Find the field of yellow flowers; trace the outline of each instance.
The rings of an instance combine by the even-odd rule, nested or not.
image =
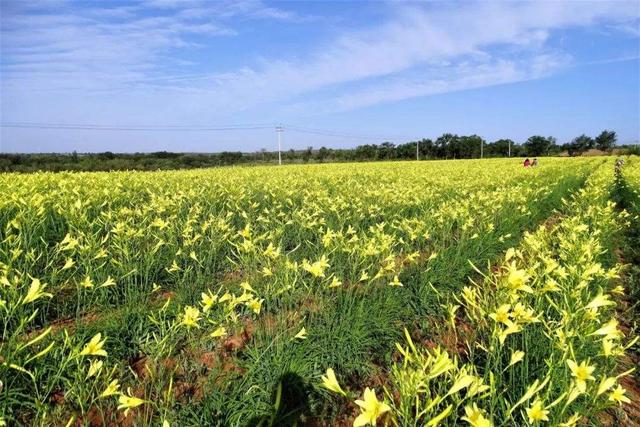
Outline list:
[[[535,168],[524,169],[517,159],[248,167],[166,172],[0,174],[0,306],[2,334],[0,341],[0,425],[69,426],[242,426],[319,425],[469,426],[620,424],[637,422],[631,386],[638,385],[632,355],[637,353],[638,286],[636,233],[640,234],[640,159],[626,157],[624,166],[615,168],[613,158],[548,158]]]

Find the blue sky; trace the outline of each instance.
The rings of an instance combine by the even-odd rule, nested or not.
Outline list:
[[[620,143],[636,143],[640,138],[640,1],[439,2],[302,2],[175,0],[103,1],[43,0],[19,1],[1,0],[1,120],[3,124],[97,125],[110,128],[174,126],[215,128],[236,125],[265,128],[221,131],[95,130],[1,127],[0,152],[182,151],[209,152],[227,150],[252,151],[277,147],[273,123],[285,125],[284,148],[346,147],[389,140],[398,143],[421,137],[434,138],[443,133],[478,134],[490,141],[505,137],[521,142],[532,134],[553,135],[562,143],[582,133],[594,135],[606,128],[618,131]]]

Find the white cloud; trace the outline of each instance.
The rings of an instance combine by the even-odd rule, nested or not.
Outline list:
[[[15,2],[3,3],[2,24],[2,83],[4,89],[59,90],[99,91],[128,88],[133,83],[164,76],[167,69],[180,69],[179,65],[188,64],[173,55],[178,49],[197,49],[202,47],[192,41],[192,36],[209,37],[223,37],[237,34],[230,24],[230,19],[242,16],[247,19],[296,19],[296,14],[265,6],[260,1],[214,2],[199,0],[151,0],[114,7],[100,7],[99,3],[85,7],[74,8],[74,4],[59,0],[58,2],[20,3]]]
[[[526,61],[519,61],[502,59],[464,62],[453,67],[437,68],[431,67],[422,70],[421,76],[412,78],[397,78],[377,84],[371,84],[360,90],[348,92],[332,100],[323,108],[327,111],[346,111],[388,102],[394,102],[412,98],[524,81],[544,77],[567,65],[569,59],[563,55],[542,54],[532,57],[528,57]],[[297,107],[300,111],[318,111],[319,106],[301,105]]]
[[[36,14],[18,10],[2,16],[3,91],[12,94],[3,98],[4,115],[14,120],[48,121],[64,115],[69,122],[86,118],[88,122],[104,121],[153,123],[184,120],[191,123],[210,119],[224,112],[241,111],[280,101],[286,102],[284,111],[321,104],[323,111],[340,111],[420,96],[532,79],[548,75],[571,62],[569,53],[552,50],[546,45],[555,31],[578,26],[586,27],[601,23],[624,29],[638,20],[636,2],[529,2],[430,3],[425,5],[389,4],[389,17],[384,24],[362,30],[343,30],[333,38],[304,52],[283,53],[282,58],[256,58],[255,62],[231,71],[210,70],[197,73],[180,73],[181,65],[190,64],[171,55],[173,51],[199,49],[190,36],[225,37],[236,34],[233,20],[272,19],[295,22],[307,19],[293,12],[268,6],[258,1],[227,2],[159,0],[146,0],[138,4],[112,8],[74,9],[65,5]],[[304,102],[298,101],[301,96],[310,98]]]
[[[246,68],[231,73],[204,75],[180,80],[180,87],[199,91],[215,99],[226,108],[241,109],[271,101],[287,99],[329,88],[338,91],[347,84],[366,84],[365,90],[357,91],[346,88],[334,98],[334,105],[337,110],[449,91],[540,78],[570,63],[570,54],[553,51],[544,45],[553,31],[576,26],[588,26],[600,21],[621,23],[637,19],[638,13],[633,3],[613,3],[547,2],[525,3],[511,2],[489,3],[484,2],[452,6],[423,8],[402,6],[385,25],[362,31],[348,31],[301,58],[289,60],[265,60],[260,67]],[[417,66],[426,71],[416,78],[410,71]],[[376,81],[395,76],[393,83]]]

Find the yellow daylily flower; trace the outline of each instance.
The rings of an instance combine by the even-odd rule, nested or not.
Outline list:
[[[72,267],[75,263],[72,258],[68,257],[64,265],[61,270],[62,271],[66,270]]]
[[[85,276],[85,277],[81,283],[80,281],[80,285],[84,288],[85,288],[89,289],[94,287],[94,283],[93,282],[89,276]]]
[[[465,406],[465,416],[461,418],[468,423],[473,427],[492,427],[493,425],[491,421],[484,416],[484,411],[478,408],[477,404],[473,402],[473,405],[469,405]]]
[[[153,227],[156,227],[162,230],[162,229],[166,228],[169,224],[169,223],[160,218],[156,218],[150,225]]]
[[[603,354],[606,356],[610,356],[614,354],[614,349],[615,343],[611,340],[606,338],[602,340],[603,350]]]
[[[541,290],[544,292],[555,292],[560,291],[560,287],[557,281],[552,278],[549,278],[545,283]]]
[[[585,306],[585,309],[595,309],[601,307],[611,305],[615,305],[616,303],[615,302],[610,300],[610,295],[606,294],[600,293],[589,303]]]
[[[439,425],[441,421],[445,418],[452,412],[453,406],[454,405],[449,405],[439,414],[429,420],[425,425],[425,427],[435,427]]]
[[[117,379],[113,379],[110,383],[106,388],[100,395],[99,397],[106,397],[117,394],[119,390],[119,384]]]
[[[567,362],[572,374],[576,381],[576,385],[579,390],[584,393],[586,389],[586,380],[595,380],[592,374],[596,368],[595,366],[588,365],[586,361],[582,361],[579,365],[574,361],[570,359]]]
[[[103,347],[107,339],[101,340],[101,333],[97,333],[84,347],[79,354],[81,356],[107,356],[107,352],[103,348]]]
[[[119,403],[117,409],[125,409],[124,413],[125,417],[131,409],[141,405],[146,402],[141,399],[131,395],[131,391],[132,390],[128,389],[128,393],[129,395],[122,393],[118,399]]]
[[[610,389],[616,384],[617,380],[615,377],[603,377],[598,387],[597,394],[598,396],[602,394]]]
[[[510,314],[511,305],[509,304],[503,304],[494,312],[489,314],[489,317],[493,319],[495,321],[499,323],[502,323],[507,324],[509,320]]]
[[[243,291],[242,295],[239,296],[241,297],[236,297],[235,300],[236,303],[244,303],[248,301],[250,301],[254,298],[253,294],[250,293],[246,291]]]
[[[571,416],[568,420],[558,425],[560,427],[575,427],[582,417],[583,416],[577,413]]]
[[[483,383],[485,381],[480,377],[474,376],[474,380],[468,389],[467,396],[469,398],[481,393],[482,393],[490,389],[490,386]]]
[[[210,334],[210,337],[214,338],[218,338],[226,335],[226,328],[220,326]]]
[[[504,344],[505,341],[508,336],[508,335],[520,332],[523,328],[518,324],[509,320],[505,323],[508,327],[506,328],[500,332],[498,337],[501,344]]]
[[[539,379],[537,379],[529,386],[525,392],[525,394],[521,397],[519,401],[517,402],[510,408],[509,413],[510,414],[518,407],[523,403],[528,400],[542,390],[550,380],[550,378],[548,375],[541,383]]]
[[[512,262],[509,267],[509,272],[507,278],[507,283],[509,288],[513,291],[521,291],[529,293],[533,292],[532,288],[526,284],[530,278],[527,274],[525,270],[519,269],[516,267],[515,262]]]
[[[329,390],[342,395],[346,397],[346,392],[342,389],[338,382],[333,369],[332,368],[328,368],[325,375],[321,376],[322,381],[322,385]]]
[[[608,400],[621,404],[622,403],[631,403],[631,401],[625,394],[626,390],[620,385],[618,385],[617,388],[612,391],[609,396]]]
[[[392,281],[387,285],[392,286],[402,287],[403,285],[400,281],[398,275],[395,275]]]
[[[26,304],[35,301],[40,298],[45,297],[52,298],[53,294],[44,292],[46,285],[41,283],[39,279],[34,278],[31,283],[26,295],[25,296],[20,304]]]
[[[233,299],[233,297],[229,292],[225,292],[222,296],[223,297],[220,297],[218,301],[221,303],[228,301]]]
[[[457,392],[469,386],[475,381],[475,376],[467,374],[466,369],[462,368],[459,374],[454,383],[446,395],[448,396]]]
[[[534,310],[530,308],[525,307],[525,305],[519,302],[512,308],[512,316],[520,323],[529,323],[540,322],[535,316]]]
[[[173,260],[170,268],[167,269],[167,271],[171,273],[173,272],[180,271],[181,269],[179,265],[177,264],[176,260]]]
[[[594,332],[588,335],[604,335],[607,339],[618,338],[623,336],[622,332],[618,328],[618,321],[614,318],[613,318],[600,328]]]
[[[261,299],[255,299],[255,298],[250,301],[246,303],[246,306],[250,308],[255,314],[260,314],[261,308],[261,307],[263,300]]]
[[[526,352],[518,350],[513,352],[512,352],[511,356],[510,361],[507,367],[510,367],[523,360],[525,353]]]
[[[339,287],[343,284],[342,283],[338,278],[334,276],[332,279],[332,281],[329,285],[328,287],[330,288],[334,288]]]
[[[116,285],[116,283],[112,277],[111,276],[107,276],[109,277],[105,280],[105,282],[98,286],[99,288],[108,287]]]
[[[90,378],[95,375],[99,373],[104,363],[100,360],[92,360],[90,363],[89,369],[86,378]]]
[[[419,253],[418,251],[414,251],[406,256],[406,261],[410,263],[412,263],[419,257]]]
[[[303,327],[294,337],[294,339],[298,339],[303,340],[307,338],[307,333],[305,328]]]
[[[217,300],[217,295],[212,294],[210,290],[206,293],[201,293],[201,304],[203,308],[203,312],[207,313],[215,303]]]
[[[367,387],[364,392],[364,400],[356,400],[355,403],[360,407],[362,412],[354,421],[353,427],[357,427],[369,425],[375,426],[378,417],[391,409],[386,403],[378,401],[374,390]]]
[[[329,266],[325,255],[323,255],[320,260],[310,264],[307,260],[303,260],[302,268],[310,273],[315,277],[325,277],[325,271]]]
[[[549,411],[545,409],[543,404],[540,399],[536,399],[530,407],[526,409],[526,413],[528,418],[529,423],[533,423],[536,421],[548,421],[549,419],[548,417]]]
[[[432,379],[450,370],[455,366],[451,359],[446,351],[442,351],[438,348],[436,348],[433,361],[431,367],[428,378]],[[408,333],[405,329],[405,333],[408,337]]]
[[[617,295],[624,296],[625,294],[625,290],[623,286],[619,285],[618,285],[611,290],[612,293]]]
[[[182,324],[188,327],[194,327],[199,328],[198,322],[201,318],[199,309],[195,307],[191,306],[184,307],[184,311],[181,323]]]
[[[249,293],[255,293],[255,290],[250,286],[249,282],[245,281],[240,284],[240,287],[245,291]]]

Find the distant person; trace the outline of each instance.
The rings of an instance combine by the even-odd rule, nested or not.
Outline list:
[[[615,163],[615,168],[616,172],[620,172],[621,169],[624,164],[624,160],[622,158],[618,158]]]
[[[530,158],[526,158],[526,160],[524,162],[523,166],[526,168],[530,166],[531,164],[530,160],[528,159]]]
[[[538,166],[538,162],[537,158],[534,158],[531,164],[532,167],[534,167]]]

